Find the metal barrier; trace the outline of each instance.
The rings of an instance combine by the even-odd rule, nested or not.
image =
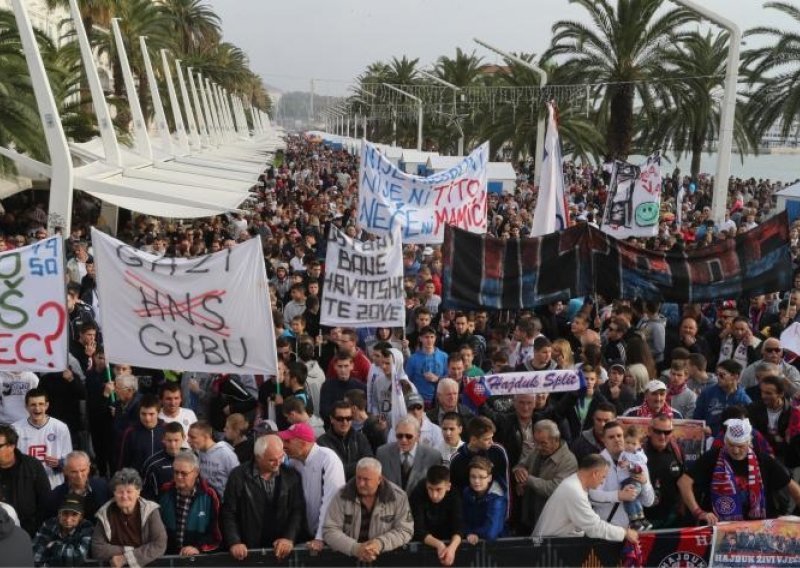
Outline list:
[[[595,567],[620,565],[621,544],[585,538],[563,538],[545,539],[536,544],[529,538],[510,538],[489,542],[481,542],[473,546],[465,542],[459,547],[455,565],[476,567],[545,566],[552,567],[578,566]],[[241,562],[233,559],[227,552],[207,554],[191,557],[164,556],[150,566],[190,567],[235,566],[239,567],[264,566],[320,567],[324,566],[339,567],[364,566],[357,559],[325,549],[321,553],[313,555],[303,546],[296,548],[290,556],[278,564],[271,549],[251,549],[247,558]],[[374,566],[440,566],[434,550],[418,542],[413,542],[403,548],[380,555]]]

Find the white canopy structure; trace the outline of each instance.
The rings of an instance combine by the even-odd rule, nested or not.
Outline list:
[[[266,165],[270,155],[281,143],[269,125],[267,117],[255,109],[250,109],[254,126],[254,137],[247,133],[244,102],[234,99],[232,103],[227,93],[207,80],[198,77],[201,88],[199,96],[191,71],[189,77],[194,103],[192,107],[180,67],[176,66],[189,129],[184,122],[166,55],[161,53],[176,132],[170,132],[144,39],[140,40],[152,95],[159,138],[156,144],[150,140],[117,23],[112,22],[133,119],[135,144],[132,150],[118,144],[76,0],[70,0],[70,8],[101,134],[100,138],[84,144],[67,143],[29,19],[21,0],[12,1],[46,136],[52,164],[43,164],[7,148],[0,147],[1,154],[51,179],[51,212],[55,212],[68,227],[73,189],[80,189],[108,203],[150,215],[180,218],[209,216],[237,209],[247,199]]]
[[[491,193],[498,193],[502,194],[509,193],[513,193],[516,187],[516,172],[510,162],[488,162],[487,167],[487,190]]]
[[[422,170],[425,169],[429,158],[433,156],[438,156],[439,152],[426,152],[413,149],[403,149],[400,157],[398,167],[407,173],[415,175],[425,175],[425,172],[420,170],[420,165]]]

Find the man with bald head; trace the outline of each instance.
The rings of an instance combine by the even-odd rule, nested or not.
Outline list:
[[[773,364],[778,366],[780,371],[780,378],[782,378],[785,392],[788,399],[793,398],[796,394],[800,393],[800,371],[792,365],[785,362],[783,358],[783,349],[779,338],[771,337],[763,341],[760,346],[762,358],[744,368],[740,376],[740,385],[747,390],[752,387],[757,387],[758,381],[756,372],[759,364],[763,362]]]
[[[237,561],[247,558],[249,548],[273,548],[277,559],[281,560],[290,554],[297,539],[301,537],[305,524],[305,502],[300,475],[292,468],[284,464],[285,453],[282,440],[276,435],[268,434],[255,440],[253,460],[240,465],[231,471],[225,489],[221,518],[223,535],[230,548],[230,553]]]

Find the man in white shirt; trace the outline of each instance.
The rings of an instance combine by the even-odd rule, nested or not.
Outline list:
[[[585,537],[602,539],[614,542],[620,542],[626,539],[632,542],[638,542],[638,533],[632,529],[618,526],[607,522],[592,509],[587,492],[597,489],[602,486],[609,472],[609,464],[604,458],[596,454],[589,454],[580,460],[578,471],[563,480],[547,501],[534,529],[532,536],[536,538],[553,537]]]
[[[11,425],[19,436],[17,447],[21,452],[42,461],[52,489],[64,482],[64,477],[62,472],[63,460],[72,450],[71,436],[68,427],[61,421],[47,415],[49,404],[47,393],[42,389],[35,388],[28,391],[25,396],[28,417],[15,422]]]
[[[285,453],[291,458],[289,464],[301,475],[306,507],[306,518],[312,540],[307,543],[308,549],[318,552],[324,547],[323,534],[323,527],[329,505],[334,497],[345,484],[345,476],[343,464],[334,450],[317,445],[313,428],[306,423],[297,423],[278,434],[284,442]]]
[[[624,428],[619,422],[609,422],[604,425],[603,436],[604,449],[600,455],[608,462],[609,470],[604,482],[600,487],[589,491],[589,497],[595,510],[600,517],[606,521],[623,528],[629,528],[629,519],[622,502],[635,500],[637,496],[644,507],[651,507],[655,500],[655,493],[645,470],[638,474],[630,474],[626,468],[617,465],[624,448]],[[630,477],[641,483],[641,493],[637,495],[637,489],[632,484],[622,488],[620,483]]]
[[[177,382],[167,382],[161,388],[160,396],[161,404],[161,410],[158,417],[166,423],[177,422],[181,424],[184,432],[188,432],[191,425],[198,421],[196,414],[190,409],[182,407],[182,400],[181,385]],[[182,448],[189,449],[188,440],[184,439]]]

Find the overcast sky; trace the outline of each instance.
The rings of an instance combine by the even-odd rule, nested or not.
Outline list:
[[[284,91],[309,90],[310,79],[315,78],[316,93],[342,96],[355,79],[371,62],[399,57],[419,58],[423,66],[431,65],[440,55],[454,56],[456,47],[475,52],[488,63],[500,62],[501,58],[473,43],[472,38],[477,37],[506,51],[542,53],[549,45],[553,22],[564,19],[581,19],[588,23],[585,11],[566,0],[286,0],[279,2],[264,0],[208,0],[222,19],[224,38],[244,49],[250,57],[253,70],[262,76],[268,84]],[[764,10],[761,0],[697,0],[709,8],[725,15],[744,29],[764,25],[786,28],[790,24],[774,10]]]

